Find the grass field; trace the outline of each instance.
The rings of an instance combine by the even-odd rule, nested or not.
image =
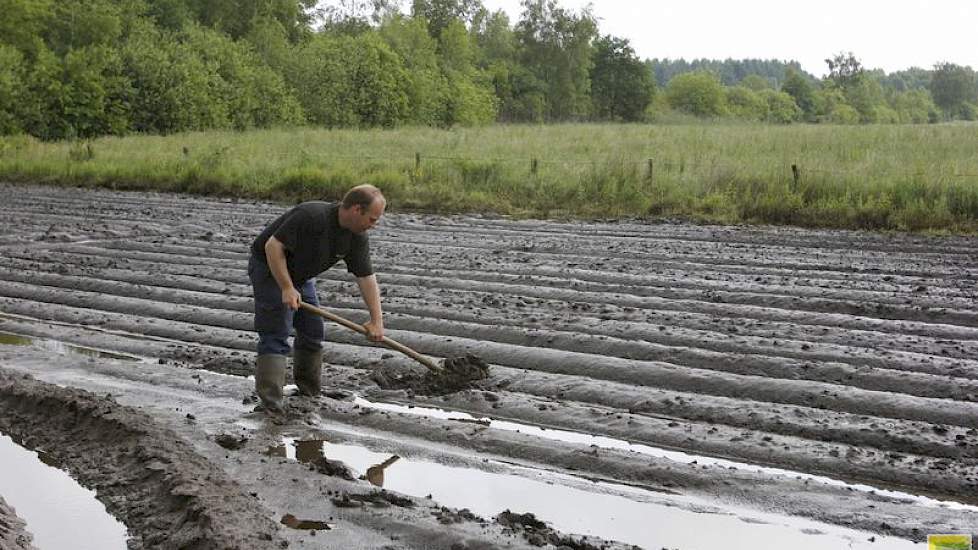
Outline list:
[[[425,128],[370,130],[283,129],[245,132],[208,132],[161,136],[108,137],[88,142],[43,143],[26,137],[0,138],[0,179],[130,189],[149,189],[282,200],[336,198],[353,183],[372,182],[386,191],[393,209],[444,212],[487,212],[520,216],[603,218],[612,217],[680,217],[726,223],[767,223],[822,227],[974,232],[978,226],[978,126],[965,124],[901,126],[632,125],[505,126],[444,130]]]

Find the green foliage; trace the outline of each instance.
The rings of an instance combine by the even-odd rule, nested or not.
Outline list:
[[[786,124],[794,122],[800,119],[802,112],[795,102],[793,97],[786,93],[772,90],[762,90],[759,95],[764,99],[767,107],[766,115],[764,121],[777,124]]]
[[[802,116],[805,121],[812,122],[816,120],[817,112],[817,107],[814,88],[808,79],[804,78],[801,74],[796,71],[788,69],[784,83],[781,88],[782,92],[786,93],[792,97],[795,103],[802,112]]]
[[[777,87],[784,81],[789,70],[803,74],[806,79],[814,81],[816,77],[803,72],[798,62],[790,61],[751,59],[735,60],[731,59],[721,60],[700,59],[689,61],[682,59],[673,60],[667,59],[651,59],[648,66],[653,73],[658,86],[664,86],[674,77],[682,73],[705,71],[718,75],[722,84],[726,86],[742,85],[758,92],[763,79],[765,87]]]
[[[51,49],[61,57],[69,51],[94,46],[114,45],[122,35],[122,11],[119,4],[103,0],[62,0],[56,3],[46,28],[42,35]]]
[[[921,124],[936,121],[937,115],[937,108],[932,99],[930,94],[925,90],[915,89],[906,92],[895,94],[890,101],[890,105],[895,112],[897,117],[897,122],[904,123]]]
[[[829,68],[829,73],[825,79],[834,86],[840,89],[845,90],[852,86],[856,85],[865,77],[865,70],[860,62],[851,51],[847,53],[840,53],[825,61]]]
[[[953,118],[966,114],[965,105],[970,101],[974,101],[976,97],[976,80],[974,71],[969,67],[964,67],[949,63],[940,63],[935,66],[930,85],[930,89],[935,104],[943,110],[946,118]]]
[[[91,46],[70,50],[63,59],[61,112],[59,117],[66,129],[58,135],[44,136],[51,138],[80,137],[85,138],[111,134],[123,134],[127,132],[130,118],[129,102],[132,92],[129,80],[125,77],[121,58],[116,51],[105,46]]]
[[[216,74],[190,46],[180,41],[177,34],[159,30],[148,25],[133,30],[122,48],[123,63],[133,87],[140,91],[132,99],[132,128],[138,132],[168,133],[209,128],[226,128],[230,126],[228,104],[214,92],[223,88]]]
[[[407,98],[409,115],[406,122],[417,125],[442,125],[445,119],[445,106],[449,93],[449,81],[440,68],[437,41],[429,35],[424,20],[417,18],[406,18],[402,16],[394,16],[385,20],[379,29],[380,35],[393,51],[399,52],[405,68],[405,90]]]
[[[717,117],[724,113],[724,91],[719,81],[715,75],[705,72],[695,72],[678,75],[669,82],[665,93],[667,101],[672,108],[701,117]]]
[[[18,107],[26,100],[26,92],[25,77],[26,67],[23,56],[18,50],[11,46],[0,45],[0,136],[21,132],[21,114]]]
[[[726,95],[725,99],[728,111],[730,115],[736,118],[748,121],[761,121],[767,118],[768,110],[768,104],[765,98],[758,93],[744,86],[733,86],[724,89]]]
[[[615,38],[609,35],[597,39],[594,45],[593,66],[591,72],[591,93],[594,118],[606,120],[617,120],[633,122],[641,120],[652,99],[655,90],[653,81],[643,62],[640,61],[626,39]]]
[[[295,90],[307,118],[312,123],[329,127],[353,126],[357,127],[394,126],[409,120],[409,79],[403,62],[378,35],[369,33],[356,36],[323,34],[315,37],[296,50],[288,79]]]
[[[294,124],[302,121],[301,107],[288,90],[282,77],[267,67],[246,41],[233,41],[225,35],[209,29],[193,26],[186,30],[186,45],[198,55],[210,74],[212,100],[226,105],[227,123],[236,130],[280,124]]]
[[[589,77],[592,64],[591,43],[597,33],[597,22],[587,9],[577,15],[560,8],[555,0],[522,0],[523,12],[521,20],[517,24],[516,33],[521,46],[521,63],[533,77],[513,87],[518,94],[528,93],[530,102],[523,102],[524,107],[537,107],[542,102],[543,112],[533,114],[542,116],[543,120],[575,120],[588,117],[591,106],[590,83]]]
[[[41,42],[39,38],[54,17],[53,7],[57,4],[52,0],[0,0],[0,44],[5,44],[13,47],[26,54],[33,55]]]
[[[747,74],[739,83],[739,85],[752,91],[757,92],[766,89],[772,88],[771,82],[769,79],[757,74]],[[792,73],[799,74],[789,67],[787,70],[789,74]]]
[[[464,25],[470,22],[482,7],[480,0],[412,0],[411,12],[412,17],[421,19],[426,22],[430,35],[437,39],[442,39],[444,30],[453,25]]]

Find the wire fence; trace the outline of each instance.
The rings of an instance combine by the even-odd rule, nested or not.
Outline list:
[[[503,164],[525,166],[528,174],[539,174],[541,167],[567,166],[601,168],[613,166],[633,169],[647,179],[654,179],[657,174],[672,173],[701,172],[705,170],[750,170],[744,164],[732,162],[701,162],[684,159],[674,159],[660,160],[653,158],[636,159],[632,158],[581,159],[563,158],[558,159],[533,157],[518,158],[427,155],[416,153],[414,158],[389,156],[322,156],[317,159],[325,162],[336,161],[358,163],[380,163],[397,167],[412,166],[418,174],[432,162],[451,163],[466,163],[478,165]],[[816,174],[823,177],[850,178],[855,174],[872,173],[874,177],[929,178],[978,179],[978,172],[960,171],[901,171],[868,166],[857,169],[839,170],[807,167],[801,163],[784,163],[775,167],[760,167],[759,171],[783,173],[785,177],[790,177],[795,184],[799,184],[804,176]]]

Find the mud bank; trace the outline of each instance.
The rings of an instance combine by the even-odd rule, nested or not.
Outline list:
[[[32,543],[32,536],[25,529],[26,525],[24,521],[16,515],[16,511],[12,508],[0,496],[0,547],[12,550],[36,550]]]
[[[64,389],[37,382],[29,377],[0,369],[0,430],[15,436],[31,448],[43,448],[88,487],[96,491],[109,510],[128,526],[133,536],[129,548],[266,548],[282,542],[266,512],[250,498],[219,468],[203,459],[173,433],[162,428],[145,414],[82,390]]]
[[[476,391],[441,393],[417,385],[394,391],[376,375],[404,368],[405,361],[340,327],[327,328],[326,384],[376,399],[446,407],[470,413],[802,472],[975,505],[978,477],[978,316],[975,312],[978,247],[972,239],[789,229],[628,223],[571,223],[391,214],[370,238],[390,336],[435,359],[476,354],[490,364],[492,375]],[[283,210],[280,206],[176,196],[30,187],[1,188],[11,199],[0,210],[9,223],[0,242],[0,331],[44,337],[148,358],[158,380],[198,373],[250,374],[253,356],[250,289],[245,271],[248,244],[265,223]],[[332,406],[316,414],[321,419],[481,454],[672,491],[739,500],[801,516],[920,541],[933,529],[973,529],[972,513],[861,497],[850,501],[837,492],[775,476],[671,465],[629,452],[568,448],[550,441],[392,414]],[[319,277],[321,303],[347,318],[365,320],[355,285],[339,267]],[[141,375],[94,362],[86,367],[128,385]]]

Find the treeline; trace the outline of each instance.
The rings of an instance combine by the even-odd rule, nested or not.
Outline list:
[[[761,80],[766,81],[766,87],[778,89],[785,80],[789,70],[794,70],[814,82],[817,78],[805,72],[797,61],[766,60],[762,59],[723,60],[699,59],[688,61],[684,59],[659,59],[655,58],[647,61],[658,86],[665,86],[675,76],[690,72],[709,72],[717,76],[724,86],[735,86],[746,80],[760,85]]]
[[[972,68],[941,62],[932,70],[914,68],[890,74],[877,70],[866,70],[853,53],[840,53],[826,60],[830,73],[822,80],[804,72],[793,62],[750,60],[732,60],[718,61],[650,60],[649,64],[658,78],[668,78],[661,95],[650,109],[650,115],[670,109],[706,118],[731,118],[778,123],[798,122],[851,124],[870,123],[923,123],[957,119],[978,120],[978,81]]]
[[[340,0],[322,9],[309,0],[0,0],[0,134],[26,133],[47,140],[96,136],[298,125],[333,127],[456,126],[506,122],[645,121],[668,120],[670,116],[724,117],[775,122],[919,122],[975,117],[975,77],[970,68],[944,64],[930,71],[885,75],[863,70],[853,55],[835,57],[832,75],[819,81],[787,63],[755,60],[740,62],[694,62],[680,72],[678,62],[668,63],[669,79],[655,86],[663,63],[640,60],[626,39],[601,34],[590,11],[572,12],[552,0],[522,0],[522,15],[514,22],[502,11],[489,12],[478,0],[414,0],[402,8],[398,0]]]

